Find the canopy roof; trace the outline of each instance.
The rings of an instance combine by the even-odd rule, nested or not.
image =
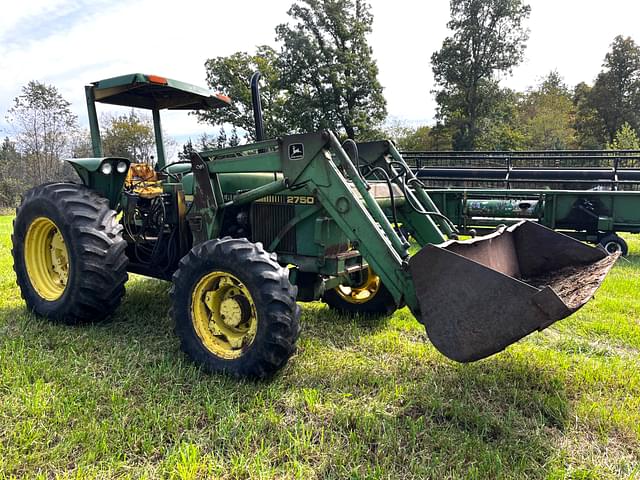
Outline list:
[[[197,86],[160,76],[135,73],[98,81],[91,84],[96,102],[139,108],[163,110],[161,109],[178,110],[199,110],[225,107],[231,104],[231,100],[225,95],[215,93]]]

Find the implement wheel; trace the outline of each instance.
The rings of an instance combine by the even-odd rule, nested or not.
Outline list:
[[[247,239],[226,238],[207,241],[194,247],[181,261],[179,268],[174,275],[171,292],[176,333],[181,341],[181,349],[209,372],[225,372],[238,377],[264,378],[271,375],[284,366],[295,350],[295,344],[299,334],[300,309],[296,302],[297,289],[289,283],[288,270],[277,263],[275,255],[267,253],[260,244],[251,243]]]
[[[71,324],[101,320],[114,312],[124,295],[128,261],[125,252],[126,244],[121,235],[122,228],[116,220],[116,212],[109,208],[107,200],[84,186],[70,183],[52,183],[35,187],[27,192],[17,210],[12,238],[14,266],[18,285],[29,309],[54,321]]]
[[[370,268],[363,274],[363,280],[358,286],[339,286],[324,293],[323,300],[329,307],[342,313],[350,315],[360,314],[368,316],[377,316],[388,315],[394,312],[397,308],[394,298],[384,285],[379,277]]]
[[[602,238],[599,243],[609,254],[618,253],[619,251],[622,256],[628,256],[628,246],[625,240],[616,234],[612,233]]]

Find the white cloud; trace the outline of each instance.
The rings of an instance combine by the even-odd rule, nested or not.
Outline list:
[[[5,112],[14,97],[20,93],[21,86],[34,79],[56,85],[64,97],[73,103],[74,112],[86,123],[83,85],[92,81],[133,72],[155,73],[200,85],[205,83],[204,61],[209,57],[229,54],[239,50],[251,50],[258,44],[273,42],[275,25],[285,20],[289,1],[250,2],[239,16],[237,4],[233,8],[234,14],[227,13],[219,4],[189,0],[181,2],[178,8],[164,9],[158,7],[158,2],[150,0],[138,0],[100,11],[94,11],[65,31],[59,31],[40,41],[26,42],[21,49],[7,50],[0,45],[0,71],[4,72],[0,87],[0,112]],[[175,135],[204,131],[206,127],[196,124],[194,117],[177,114],[168,114],[164,123],[168,131]],[[16,22],[34,14],[34,10],[17,13]],[[13,25],[6,24],[0,32],[10,29]]]
[[[2,6],[2,16],[0,16],[0,35],[12,27],[25,21],[31,17],[45,13],[53,12],[64,5],[68,5],[68,0],[29,0],[18,2],[8,2]]]

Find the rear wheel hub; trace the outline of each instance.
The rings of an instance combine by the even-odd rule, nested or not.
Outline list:
[[[40,297],[48,301],[58,300],[64,293],[69,277],[69,253],[63,236],[53,221],[45,217],[38,217],[30,224],[25,237],[25,263],[30,282]]]
[[[360,286],[343,286],[343,285],[336,287],[336,291],[341,298],[350,303],[356,304],[360,304],[368,302],[376,295],[380,288],[381,283],[379,277],[369,268],[365,275],[365,279]]]

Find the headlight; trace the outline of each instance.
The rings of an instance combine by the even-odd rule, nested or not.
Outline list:
[[[105,163],[103,163],[101,167],[101,171],[104,175],[108,175],[111,174],[113,169],[111,164],[107,162]]]
[[[116,169],[118,173],[122,173],[121,174],[126,172],[128,167],[127,168],[127,163],[123,161],[120,161],[117,165]]]

